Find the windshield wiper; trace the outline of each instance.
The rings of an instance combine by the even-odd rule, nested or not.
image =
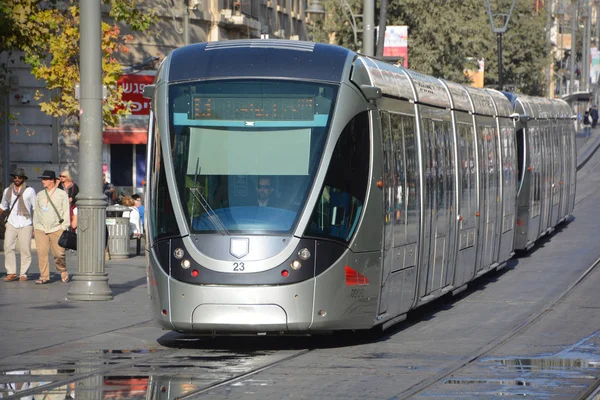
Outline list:
[[[206,212],[208,218],[220,234],[230,236],[230,234],[227,230],[225,226],[221,221],[214,211],[210,206],[208,202],[202,193],[202,187],[191,187],[190,191],[195,198]],[[193,226],[193,221],[191,221],[191,225]],[[193,213],[191,218],[193,219]]]
[[[199,174],[200,170],[199,163],[199,157],[196,163],[196,168],[194,178],[194,186],[190,188],[190,191],[205,211],[209,219],[220,234],[230,236],[229,232],[227,230],[224,225],[214,211],[202,193],[203,188],[197,185],[197,178]],[[190,226],[194,227],[193,226],[194,206],[195,202],[192,202],[192,211],[190,217]]]

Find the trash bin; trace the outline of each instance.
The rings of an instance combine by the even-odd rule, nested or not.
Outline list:
[[[129,217],[124,217],[123,214],[125,211],[129,211],[129,208],[121,205],[114,205],[106,208],[106,224],[108,231],[108,245],[111,257],[111,259],[125,259],[129,258],[129,242],[130,236]]]

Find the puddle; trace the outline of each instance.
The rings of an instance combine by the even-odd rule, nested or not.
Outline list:
[[[110,399],[118,398],[129,399],[171,399],[206,387],[254,368],[259,360],[276,353],[276,351],[246,351],[241,353],[218,350],[195,352],[184,351],[191,354],[182,355],[178,352],[159,350],[100,350],[83,352],[77,357],[57,357],[44,367],[19,370],[0,371],[0,398],[12,396],[25,399],[49,397],[63,399],[77,398]],[[235,384],[246,386],[262,387],[270,383],[249,379]],[[144,357],[149,354],[164,351],[164,355],[158,354],[153,358]],[[71,380],[69,384],[56,387],[47,387]],[[96,371],[107,368],[111,370],[103,374],[97,374]]]
[[[463,376],[456,375],[443,381],[444,388],[437,387],[419,397],[452,397],[454,392],[462,398],[477,398],[489,396],[516,397],[528,396],[538,399],[568,398],[584,390],[597,380],[600,375],[600,330],[570,346],[556,353],[525,357],[514,356],[510,357],[485,357],[466,369]]]

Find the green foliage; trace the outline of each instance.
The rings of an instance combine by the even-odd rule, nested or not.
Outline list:
[[[427,74],[461,83],[468,83],[463,70],[474,67],[474,60],[485,58],[485,86],[496,86],[498,81],[498,59],[497,36],[492,31],[483,0],[429,0],[389,0],[386,25],[407,25],[409,29],[409,68]],[[548,18],[543,9],[538,13],[533,12],[531,0],[518,0],[507,30],[503,37],[503,80],[505,85],[515,87],[522,92],[534,95],[543,95],[545,86],[544,68],[550,65],[550,44],[544,28]],[[332,43],[357,51],[362,43],[354,44],[352,27],[343,0],[322,0],[327,17],[312,29],[313,41]],[[355,16],[362,13],[362,0],[347,0]],[[506,12],[510,7],[510,2],[506,0],[501,6]],[[362,20],[358,19],[357,29],[362,29]],[[357,38],[363,38],[360,32]],[[375,15],[380,15],[377,9]]]
[[[79,5],[78,0],[67,0],[42,2],[35,0],[4,0],[0,6],[0,22],[3,26],[0,30],[0,51],[12,52],[17,51],[21,52],[23,61],[31,65],[33,75],[38,79],[46,82],[46,91],[37,91],[35,97],[39,102],[41,110],[49,115],[77,121],[79,116],[79,104],[75,97],[75,88],[80,79],[80,58]],[[132,40],[131,35],[121,35],[118,25],[112,25],[102,22],[102,84],[109,88],[116,88],[122,67],[117,60],[117,54],[129,52],[126,43]],[[153,11],[142,13],[137,7],[138,0],[110,0],[111,8],[110,15],[116,20],[126,22],[134,31],[147,30],[157,19]],[[103,103],[103,121],[112,127],[118,123],[118,115],[127,114],[127,104],[122,101],[122,92],[112,89]],[[9,69],[7,65],[0,64],[0,79],[8,77]],[[118,110],[115,115],[112,110]]]

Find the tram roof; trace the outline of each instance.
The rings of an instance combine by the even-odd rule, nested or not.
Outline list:
[[[245,77],[272,77],[330,81],[340,81],[348,57],[353,57],[357,54],[338,46],[302,41],[249,39],[247,40],[232,40],[203,43],[188,45],[175,50],[170,54],[169,81],[177,81],[203,79]]]
[[[403,98],[424,104],[488,115],[509,116],[512,112],[512,106],[505,96],[498,92],[474,88],[443,80],[407,69],[364,57],[360,57],[357,62],[362,62],[368,74],[372,84],[381,88],[383,93],[393,96]]]
[[[526,115],[533,118],[539,119],[570,118],[572,113],[571,108],[564,100],[554,99],[550,99],[535,97],[520,94],[506,93],[505,94],[512,104],[515,112]]]

